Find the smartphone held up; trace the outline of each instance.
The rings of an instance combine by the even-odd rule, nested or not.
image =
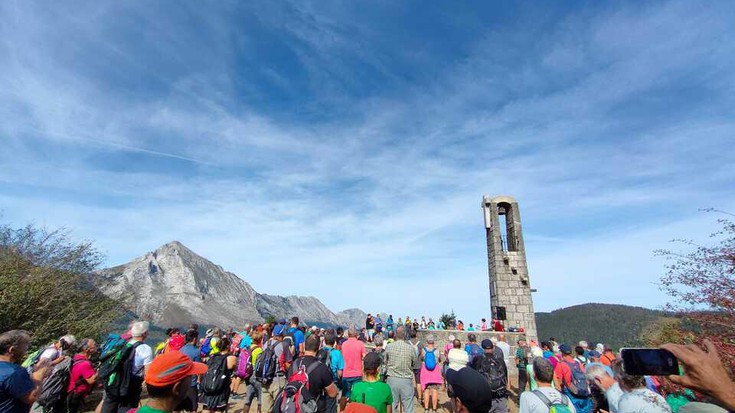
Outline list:
[[[678,359],[669,350],[649,348],[624,348],[620,351],[623,362],[623,368],[626,373],[633,375],[664,376],[680,374]]]

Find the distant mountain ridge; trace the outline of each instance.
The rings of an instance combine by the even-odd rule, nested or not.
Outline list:
[[[644,344],[644,334],[660,323],[676,316],[663,311],[631,306],[610,304],[589,303],[560,309],[547,313],[542,312],[536,313],[536,321],[538,330],[539,340],[546,340],[552,336],[560,343],[576,344],[579,340],[585,340],[591,343],[603,342],[617,348],[624,346],[638,346]]]
[[[142,317],[148,318],[158,325],[167,326],[184,325],[192,322],[225,327],[240,327],[247,323],[261,322],[268,316],[279,318],[289,318],[295,315],[308,324],[316,323],[349,326],[358,326],[364,323],[366,314],[359,309],[351,309],[335,314],[315,297],[290,296],[286,297],[257,293],[249,283],[194,252],[178,241],[173,241],[126,264],[98,271],[90,276],[91,282],[106,295],[123,303],[129,310]]]

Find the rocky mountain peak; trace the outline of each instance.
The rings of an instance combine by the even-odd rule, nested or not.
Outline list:
[[[202,324],[214,324],[223,327],[240,327],[246,323],[260,322],[269,315],[284,319],[297,314],[304,322],[338,325],[360,325],[365,319],[359,310],[336,314],[328,309],[317,298],[294,296],[283,297],[257,293],[247,282],[191,250],[179,241],[172,241],[126,264],[99,271],[90,277],[92,281],[105,294],[122,302],[132,311],[140,316],[150,317],[153,321],[162,326],[180,325],[195,322]]]

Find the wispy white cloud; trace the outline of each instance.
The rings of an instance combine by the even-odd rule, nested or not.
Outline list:
[[[451,308],[475,320],[488,311],[487,273],[479,200],[482,193],[508,193],[520,199],[537,302],[540,310],[592,300],[656,306],[664,299],[652,286],[658,264],[649,254],[679,232],[699,232],[702,218],[690,218],[700,206],[735,206],[728,184],[734,178],[732,140],[733,44],[720,40],[733,33],[721,11],[670,2],[663,7],[621,6],[615,10],[572,12],[537,40],[513,24],[479,33],[454,62],[434,62],[449,68],[430,83],[414,83],[400,71],[422,69],[399,67],[390,58],[402,52],[389,42],[355,11],[301,3],[281,9],[199,12],[196,34],[177,24],[174,17],[192,12],[185,7],[168,17],[127,5],[120,10],[100,6],[72,13],[59,8],[37,13],[33,4],[7,2],[0,9],[9,24],[1,30],[0,137],[10,150],[0,152],[0,200],[6,219],[71,226],[82,236],[97,239],[115,265],[175,238],[251,282],[260,292],[317,295],[332,307],[434,314]],[[309,110],[334,108],[322,118],[270,111],[247,99],[265,93],[246,76],[252,72],[264,73],[281,91],[289,88],[309,94],[299,100]],[[291,72],[283,71],[278,57],[237,66],[238,53],[253,51],[256,37],[268,35],[298,62]],[[638,295],[616,285],[571,295],[568,286],[634,275],[642,282]],[[252,19],[267,34],[232,30],[230,12]],[[363,88],[371,79],[361,77],[360,64],[397,89],[388,91]],[[360,280],[382,287],[379,298],[353,292]],[[108,30],[112,18],[126,32],[129,38]],[[462,285],[462,299],[440,294]],[[326,283],[344,285],[344,291],[324,293]],[[301,76],[308,85],[301,89],[295,84]],[[85,65],[71,58],[85,56]]]

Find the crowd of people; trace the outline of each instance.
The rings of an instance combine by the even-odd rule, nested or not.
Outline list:
[[[424,332],[405,324],[395,324],[389,329],[341,329],[306,327],[295,317],[270,324],[248,325],[239,331],[214,328],[200,336],[198,325],[167,331],[168,338],[154,346],[147,343],[150,324],[144,321],[133,321],[122,335],[111,334],[100,346],[92,337],[78,340],[71,334],[31,353],[31,337],[21,329],[0,333],[0,413],[27,413],[33,408],[48,413],[73,413],[95,409],[96,413],[226,412],[235,400],[243,402],[243,413],[413,413],[422,409],[427,413],[447,409],[454,413],[507,413],[515,405],[520,413],[672,413],[716,410],[717,406],[692,401],[705,395],[726,409],[735,410],[735,384],[730,380],[712,344],[706,341],[706,347],[669,345],[665,347],[681,361],[684,375],[661,378],[627,374],[618,354],[607,345],[588,346],[584,340],[572,346],[551,340],[538,342],[518,338],[512,347],[501,332],[480,341],[476,332],[451,332],[447,344],[437,342],[438,333]],[[95,406],[86,406],[86,399],[95,388],[102,388],[102,400]],[[662,379],[689,389],[685,392],[669,392],[662,388]],[[440,404],[440,397],[446,394],[450,404]],[[141,407],[142,395],[148,395]]]
[[[372,337],[376,334],[388,333],[395,330],[398,326],[402,326],[407,329],[417,330],[447,330],[470,331],[494,331],[501,332],[507,330],[501,321],[493,318],[489,324],[483,317],[478,324],[470,323],[466,326],[462,320],[447,319],[447,324],[439,318],[436,322],[430,317],[423,316],[419,319],[408,316],[404,318],[399,317],[396,323],[394,319],[393,315],[382,315],[377,313],[374,315],[368,314],[365,321],[365,326],[360,333],[368,342],[372,341]],[[509,327],[507,331],[520,332],[524,332],[523,328],[513,327]]]

